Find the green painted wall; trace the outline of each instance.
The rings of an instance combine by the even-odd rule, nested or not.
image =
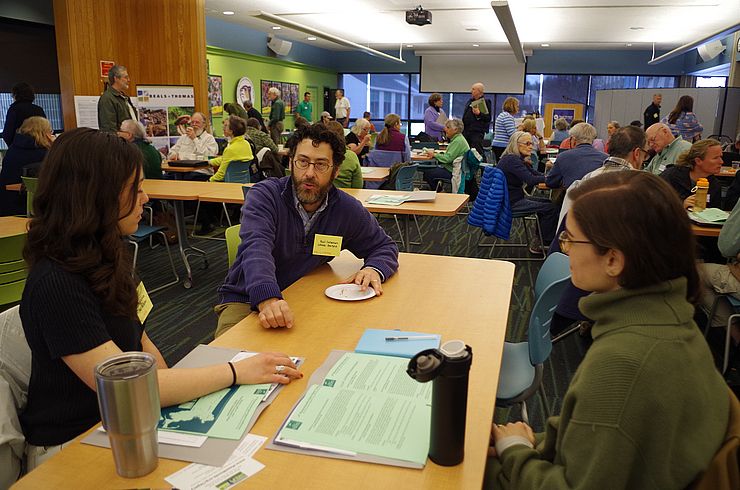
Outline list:
[[[307,86],[313,86],[318,88],[320,95],[324,86],[331,87],[337,86],[337,72],[308,65],[259,56],[207,46],[207,55],[210,75],[222,75],[223,99],[224,103],[235,101],[237,81],[244,76],[249,77],[255,85],[255,108],[260,111],[261,105],[260,80],[267,80],[294,83],[299,83],[300,101]],[[222,116],[212,117],[214,134],[222,136]],[[293,128],[294,114],[286,114],[285,125],[286,129]],[[313,100],[314,111],[324,103],[320,100]],[[319,108],[317,115],[321,112]]]

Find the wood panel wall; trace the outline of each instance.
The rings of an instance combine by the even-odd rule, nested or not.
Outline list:
[[[135,96],[136,85],[192,85],[194,89],[196,111],[208,112],[205,21],[205,0],[53,0],[64,127],[68,130],[76,127],[74,104],[74,95],[100,95],[104,89],[104,81],[100,76],[99,60],[110,60],[127,67],[131,82],[127,95]]]

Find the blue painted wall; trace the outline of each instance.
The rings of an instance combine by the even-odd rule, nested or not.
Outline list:
[[[706,62],[701,59],[696,49],[693,49],[683,56],[685,73],[693,73],[697,71],[703,70],[730,63],[733,59],[734,47],[734,35],[731,35],[721,40],[722,43],[725,47],[725,51],[715,58]]]
[[[601,50],[597,51],[535,49],[532,56],[527,59],[527,73],[564,74],[639,75],[682,75],[684,71],[684,62],[681,56],[656,65],[647,65],[652,55],[652,51],[624,50]],[[656,52],[657,57],[664,52]]]
[[[286,61],[293,61],[334,70],[336,69],[334,61],[336,52],[293,41],[291,49],[287,56],[278,56],[267,48],[268,37],[266,33],[206,16],[206,44],[210,46],[216,46],[224,49],[262,56],[274,58]]]

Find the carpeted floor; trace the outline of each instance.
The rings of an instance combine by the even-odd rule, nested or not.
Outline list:
[[[184,289],[181,283],[151,295],[155,306],[147,322],[147,331],[170,365],[178,361],[198,344],[211,342],[216,325],[216,317],[212,310],[216,296],[216,291],[227,271],[226,245],[224,241],[191,238],[191,244],[207,251],[209,266],[204,269],[202,258],[192,258],[195,279],[192,289]],[[524,248],[479,247],[478,244],[483,236],[480,230],[467,225],[465,214],[450,218],[436,217],[418,217],[422,243],[413,247],[413,253],[422,253],[482,258],[495,258],[510,254],[522,257],[534,257]],[[555,346],[545,372],[544,385],[549,404],[556,414],[559,410],[560,400],[585,351],[579,335],[573,335]],[[541,261],[517,261],[506,338],[511,341],[525,340],[532,300],[532,289]],[[149,290],[170,280],[169,264],[162,246],[150,250],[145,246],[140,253],[139,271]],[[542,430],[545,418],[541,401],[536,395],[528,404],[530,421],[535,430]],[[392,238],[399,240],[399,233],[392,216],[381,215],[378,220]],[[507,419],[518,420],[520,410],[497,410],[496,419],[500,422]],[[184,277],[184,268],[178,256],[174,259],[180,275]],[[411,242],[419,239],[416,228],[412,222]],[[517,225],[512,241],[521,238],[521,225]],[[177,248],[171,247],[172,254]]]

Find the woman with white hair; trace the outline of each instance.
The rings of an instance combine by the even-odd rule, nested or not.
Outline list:
[[[554,204],[549,199],[540,199],[525,195],[523,185],[534,186],[545,182],[545,176],[526,163],[525,159],[531,155],[533,150],[532,134],[521,131],[515,131],[511,137],[497,166],[506,176],[511,208],[513,213],[528,212],[536,212],[539,219],[542,234],[543,244],[530,244],[530,252],[535,254],[544,252],[543,245],[548,244],[553,240],[557,224],[558,212]]]
[[[462,134],[464,127],[462,120],[458,119],[449,119],[445,124],[444,129],[444,133],[449,140],[449,144],[446,151],[435,155],[434,150],[428,149],[428,155],[433,157],[441,166],[424,172],[424,178],[431,188],[435,189],[439,180],[450,180],[452,177],[453,164],[454,160],[465,155],[470,148],[469,144]]]
[[[360,158],[362,158],[369,152],[370,140],[369,129],[370,131],[370,125],[369,121],[363,118],[358,118],[348,134],[347,134],[345,138],[347,146]]]

